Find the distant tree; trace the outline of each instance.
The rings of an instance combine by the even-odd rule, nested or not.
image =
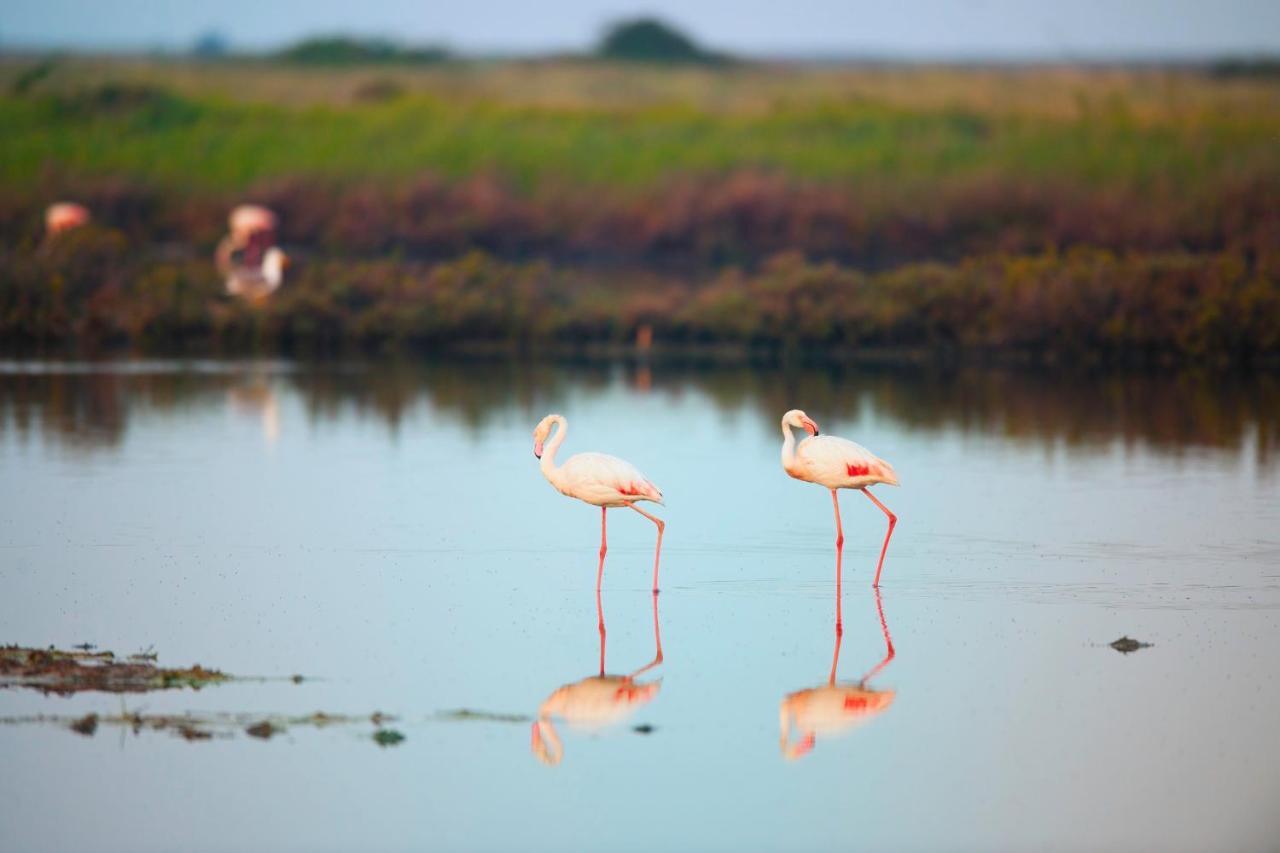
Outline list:
[[[202,58],[220,58],[226,56],[229,51],[229,43],[227,39],[222,33],[215,31],[207,31],[197,38],[192,47],[192,55]]]
[[[641,18],[616,23],[607,30],[597,50],[597,56],[607,59],[646,62],[687,63],[712,63],[726,61],[724,56],[707,51],[689,37],[661,21],[653,18]]]
[[[384,39],[360,39],[342,36],[310,38],[296,43],[278,52],[276,58],[289,62],[322,65],[389,64],[420,64],[444,61],[449,58],[449,52],[443,48],[434,46],[418,47],[406,47]]]

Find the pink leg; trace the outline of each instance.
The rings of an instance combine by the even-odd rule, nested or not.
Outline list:
[[[599,553],[599,560],[597,580],[597,592],[599,592],[602,582],[604,560],[607,552],[606,526],[607,516],[607,507],[602,507],[601,543]]]
[[[842,548],[844,540],[840,513],[837,492],[834,488],[831,492],[835,514],[837,529],[837,535],[836,544],[837,548]]]
[[[606,634],[606,629],[604,621],[600,588],[598,586],[596,592],[596,597],[598,621],[598,628],[600,639],[600,654],[599,671],[602,678],[605,674]]]
[[[867,488],[863,488],[863,491],[871,501],[877,505],[888,517],[888,527],[880,555],[875,576],[873,583],[873,587],[879,587],[879,582],[885,556],[889,542],[891,536],[897,521],[897,517],[873,495]]]
[[[842,634],[842,548],[844,540],[840,515],[837,491],[831,489],[837,527],[837,533],[836,546],[837,550],[836,575],[836,630],[838,636]]]
[[[658,529],[653,580],[653,592],[657,593],[659,589],[658,581],[660,556],[662,540],[665,527],[665,523],[660,519],[648,513],[641,509],[633,503],[629,503],[628,506],[642,515],[654,522]]]

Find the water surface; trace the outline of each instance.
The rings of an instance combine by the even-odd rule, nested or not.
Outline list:
[[[198,663],[273,680],[133,696],[0,690],[0,718],[97,713],[395,714],[404,742],[379,748],[369,726],[296,727],[266,742],[231,731],[205,742],[102,726],[92,737],[34,722],[0,724],[0,846],[6,850],[447,849],[1273,849],[1280,826],[1280,741],[1275,735],[1280,599],[1280,385],[1273,377],[1052,375],[978,371],[764,370],[680,366],[485,364],[411,365],[129,361],[0,364],[0,643],[155,650],[166,664]],[[623,677],[653,662],[659,628],[664,659],[629,682],[595,692],[597,726],[575,727],[548,713],[561,752],[540,761],[532,721],[560,687],[599,678],[602,652],[594,585],[600,514],[551,490],[531,457],[531,427],[550,410],[571,418],[564,454],[597,448],[632,460],[667,493],[662,595],[649,595],[654,527],[631,511],[611,511],[603,598],[605,672]],[[844,494],[844,628],[836,670],[833,522],[828,494],[781,473],[779,416],[793,405],[893,462],[904,486],[877,492],[899,517],[879,599],[868,588],[885,519],[861,494]],[[835,703],[849,726],[804,719],[805,701]],[[1125,633],[1154,645],[1124,656],[1105,645]]]

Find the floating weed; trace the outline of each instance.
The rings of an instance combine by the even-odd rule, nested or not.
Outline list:
[[[371,737],[377,745],[383,748],[398,745],[406,739],[404,735],[395,729],[387,729],[379,728]]]

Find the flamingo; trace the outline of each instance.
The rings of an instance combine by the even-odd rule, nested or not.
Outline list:
[[[264,233],[272,235],[277,226],[278,221],[276,215],[269,209],[259,205],[243,204],[234,208],[229,216],[229,227],[232,237],[236,242],[238,246],[243,246],[255,235]]]
[[[51,238],[59,234],[85,225],[89,222],[91,217],[87,208],[80,204],[72,202],[58,202],[49,206],[45,213],[45,224],[47,237]]]
[[[853,683],[837,683],[836,676],[843,634],[838,615],[835,647],[830,675],[826,684],[792,693],[783,698],[780,708],[780,750],[789,761],[799,758],[813,749],[818,733],[825,736],[843,734],[887,710],[895,700],[895,690],[875,690],[867,684],[895,658],[895,652],[885,618],[880,590],[875,588],[875,600],[886,649],[885,657],[858,681]],[[791,742],[792,725],[801,733],[798,741]]]
[[[601,540],[597,578],[597,590],[601,587],[604,561],[607,550],[606,524],[608,508],[628,507],[652,521],[657,528],[653,581],[653,592],[657,593],[660,555],[665,522],[635,505],[641,500],[663,504],[662,492],[635,467],[622,459],[602,453],[590,452],[576,454],[557,467],[555,463],[555,454],[567,436],[567,419],[560,414],[550,414],[543,418],[534,430],[534,456],[539,458],[541,471],[548,481],[561,493],[601,508]],[[554,435],[547,441],[553,427],[557,428]]]
[[[285,270],[290,262],[288,257],[280,248],[273,246],[262,252],[260,264],[255,267],[249,260],[247,252],[238,259],[234,255],[237,247],[234,237],[228,237],[221,242],[217,249],[216,260],[218,268],[226,278],[226,292],[230,295],[244,298],[255,304],[261,304],[281,286]]]
[[[531,750],[540,761],[553,766],[560,763],[563,753],[563,746],[553,723],[553,716],[571,728],[589,731],[599,731],[618,725],[656,697],[661,687],[661,679],[644,683],[635,679],[663,662],[658,613],[658,594],[653,592],[653,621],[656,650],[652,661],[627,675],[607,675],[605,669],[606,634],[600,592],[597,588],[596,600],[600,641],[599,673],[556,689],[542,704],[531,730]]]
[[[840,552],[844,541],[837,490],[843,488],[861,490],[888,518],[888,527],[880,554],[873,585],[878,588],[884,559],[897,517],[869,491],[869,486],[877,484],[898,485],[899,481],[891,465],[856,443],[839,437],[819,435],[818,425],[801,410],[793,409],[782,415],[781,427],[784,438],[781,453],[782,468],[793,478],[822,485],[831,491],[837,529],[836,548]],[[804,428],[811,435],[796,446],[792,430]],[[840,564],[837,560],[837,595],[840,588]]]

